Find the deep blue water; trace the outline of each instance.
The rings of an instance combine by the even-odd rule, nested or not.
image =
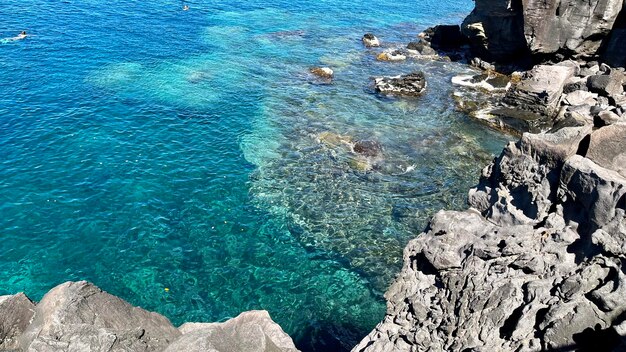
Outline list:
[[[136,305],[162,313],[174,322],[223,320],[249,309],[267,309],[304,350],[333,350],[350,348],[384,316],[385,306],[382,294],[400,267],[402,247],[422,229],[431,213],[441,208],[463,208],[467,189],[476,182],[479,171],[502,147],[506,138],[471,121],[468,117],[453,110],[450,76],[467,69],[455,63],[410,60],[405,63],[375,62],[376,50],[363,49],[359,37],[372,30],[389,46],[404,45],[425,27],[439,23],[458,23],[471,9],[473,1],[341,1],[337,0],[238,2],[213,0],[186,2],[191,10],[183,12],[181,1],[5,0],[0,3],[0,38],[12,37],[25,29],[31,36],[21,41],[0,43],[0,295],[24,291],[36,301],[50,288],[67,280],[88,280]],[[371,93],[370,76],[408,72],[415,69],[425,70],[429,83],[428,93],[420,99],[389,99]],[[341,144],[327,142],[333,138],[377,140],[383,147],[384,157],[373,171],[360,171],[360,161]],[[337,77],[331,85],[314,84],[306,71],[317,64],[332,67]]]

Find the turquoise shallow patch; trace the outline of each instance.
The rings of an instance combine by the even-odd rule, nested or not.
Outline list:
[[[0,38],[9,38],[26,29],[33,36],[0,47],[0,295],[23,291],[37,301],[50,288],[66,280],[88,280],[134,304],[167,315],[176,325],[186,321],[221,321],[249,309],[267,309],[304,350],[346,350],[383,318],[385,306],[382,294],[401,266],[401,251],[408,240],[420,232],[432,212],[442,208],[463,208],[467,188],[476,182],[478,172],[503,145],[505,138],[471,122],[466,115],[454,112],[449,77],[467,69],[457,64],[438,62],[381,63],[359,43],[362,34],[373,30],[385,43],[408,43],[424,27],[440,22],[458,22],[471,8],[472,2],[324,1],[307,2],[269,1],[254,4],[219,1],[189,2],[191,9],[183,12],[179,1],[124,2],[87,0],[70,2],[8,1],[0,3]],[[371,94],[370,76],[397,74],[417,69],[425,71],[430,84],[426,96],[411,100],[384,98]],[[343,143],[327,143],[338,135],[347,140],[375,140],[384,148],[375,170],[362,171],[363,163]],[[307,73],[311,66],[332,66],[336,76],[332,85],[318,85]]]

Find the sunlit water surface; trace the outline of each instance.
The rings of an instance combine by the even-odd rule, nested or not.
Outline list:
[[[453,110],[451,75],[468,70],[459,64],[416,60],[399,63],[376,62],[376,50],[364,49],[359,40],[364,32],[374,31],[388,47],[404,45],[430,24],[458,22],[474,6],[472,1],[269,1],[254,3],[211,0],[187,2],[191,9],[184,12],[180,1],[73,1],[7,0],[0,2],[0,37],[11,37],[26,29],[31,35],[27,40],[0,43],[0,295],[24,291],[37,301],[51,287],[67,280],[88,280],[134,304],[165,314],[175,325],[187,321],[221,321],[249,309],[265,309],[306,350],[346,350],[366,334],[385,315],[382,294],[401,266],[401,248],[423,229],[429,216],[439,208],[462,209],[467,189],[476,182],[479,171],[501,148],[506,138],[488,130]],[[426,95],[417,99],[394,99],[373,95],[370,77],[403,73],[423,69],[430,84]],[[376,141],[383,147],[382,157],[365,161],[350,150],[350,143],[360,140]],[[331,85],[318,84],[308,73],[310,66],[330,66],[337,76]]]

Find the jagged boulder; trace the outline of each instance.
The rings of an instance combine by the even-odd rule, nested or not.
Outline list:
[[[179,329],[183,335],[166,348],[164,352],[201,352],[208,351],[231,352],[298,352],[290,337],[285,333],[279,325],[272,321],[267,311],[248,311],[223,323],[185,323]]]
[[[552,126],[552,120],[558,112],[564,85],[575,74],[575,68],[565,65],[538,65],[526,73],[521,82],[514,87],[510,89],[502,100],[501,106],[493,111],[494,114],[516,118],[527,122],[527,131],[536,132]]]
[[[587,84],[589,91],[599,94],[606,97],[616,96],[621,95],[624,91],[622,86],[624,79],[624,75],[620,72],[615,71],[609,74],[599,75],[595,75],[589,76],[587,80]]]
[[[617,172],[624,177],[626,177],[626,125],[622,124],[614,124],[599,129],[591,135],[589,145],[585,155],[589,159],[593,161],[597,164],[603,167]]]
[[[484,169],[477,187],[469,191],[468,204],[478,210],[488,219],[497,223],[536,224],[544,220],[548,215],[556,198],[560,175],[558,171],[569,157],[576,154],[592,129],[592,125],[586,125],[579,127],[563,128],[554,133],[536,134],[525,133],[517,143],[510,143],[493,163]]]
[[[385,296],[388,301],[388,311],[384,319],[353,351],[519,351],[576,350],[621,351],[626,345],[626,267],[626,178],[612,168],[618,165],[611,162],[600,165],[592,160],[595,148],[601,149],[611,140],[623,138],[617,126],[604,127],[592,132],[589,124],[537,135],[525,134],[519,142],[512,144],[484,171],[478,188],[470,192],[470,204],[475,207],[463,212],[441,211],[435,215],[424,232],[405,247],[403,269]],[[611,155],[620,154],[623,149],[618,144],[604,152]]]

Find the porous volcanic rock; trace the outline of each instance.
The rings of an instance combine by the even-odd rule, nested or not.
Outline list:
[[[613,125],[594,130],[589,125],[559,129],[552,133],[526,134],[516,143],[511,143],[483,172],[479,185],[470,191],[469,202],[471,208],[465,211],[441,211],[435,215],[424,232],[405,247],[403,269],[385,295],[388,302],[387,316],[353,351],[516,351],[573,350],[622,351],[626,344],[626,247],[626,180],[621,169],[623,131],[621,126]],[[601,152],[602,158],[596,158],[596,149]]]

